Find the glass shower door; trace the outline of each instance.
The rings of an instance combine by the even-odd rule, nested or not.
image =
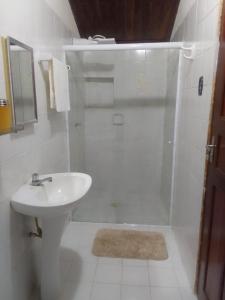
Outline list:
[[[167,98],[168,91],[167,86],[168,50],[139,50],[137,51],[112,51],[84,52],[80,59],[83,77],[82,88],[84,92],[83,104],[84,122],[83,141],[84,160],[83,165],[73,171],[86,172],[92,176],[93,184],[90,190],[81,202],[80,206],[74,211],[73,219],[77,221],[121,223],[166,225],[169,221],[169,209],[167,204],[170,200],[170,194],[166,200],[162,188],[162,183],[171,185],[171,178],[163,177],[164,163],[169,164],[167,169],[171,169],[168,159],[173,159],[171,152],[165,151],[165,139],[167,139],[166,129],[169,123],[175,121],[167,112]],[[78,101],[77,88],[73,88],[74,101]],[[75,134],[71,123],[70,134]],[[75,159],[71,150],[71,160]],[[73,110],[70,114],[74,115]]]

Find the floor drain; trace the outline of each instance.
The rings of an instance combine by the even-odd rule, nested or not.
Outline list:
[[[109,205],[112,207],[116,208],[120,206],[120,203],[118,202],[113,202]]]

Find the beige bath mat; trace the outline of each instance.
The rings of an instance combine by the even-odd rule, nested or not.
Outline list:
[[[168,258],[168,254],[165,239],[161,233],[144,231],[128,230],[102,229],[97,232],[92,249],[92,253],[96,256],[101,257],[124,258],[128,258],[148,260],[164,260]]]

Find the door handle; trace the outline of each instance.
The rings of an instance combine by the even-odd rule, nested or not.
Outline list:
[[[211,163],[212,163],[214,158],[214,154],[216,147],[215,141],[215,137],[212,137],[212,144],[208,144],[206,147],[206,152],[207,160]]]

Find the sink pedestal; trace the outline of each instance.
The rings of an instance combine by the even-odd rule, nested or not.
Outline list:
[[[42,222],[42,249],[40,254],[42,259],[41,266],[41,300],[58,300],[60,297],[60,268],[59,264],[60,246],[61,239],[67,217],[70,212],[73,211],[78,204],[80,200],[87,192],[91,186],[92,180],[88,174],[80,173],[55,173],[53,174],[42,175],[38,178],[45,184],[38,186],[32,185],[32,181],[30,180],[19,188],[12,196],[11,202],[12,206],[16,212],[32,217],[38,217]],[[51,182],[44,181],[49,177],[53,178]]]
[[[60,297],[60,264],[59,260],[60,250],[60,245],[62,234],[64,230],[67,214],[62,216],[50,217],[46,218],[42,218],[42,254],[41,252],[42,257],[41,276],[41,300],[58,300]]]

